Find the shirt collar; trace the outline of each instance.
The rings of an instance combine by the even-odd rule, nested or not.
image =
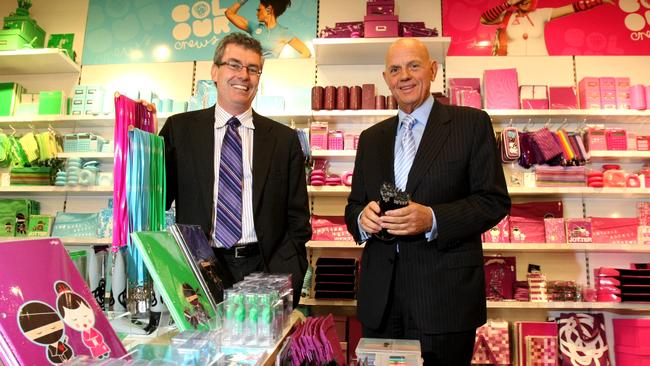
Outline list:
[[[416,119],[416,123],[422,123],[426,125],[428,118],[433,107],[434,99],[430,94],[429,97],[417,108],[413,111],[410,115]],[[400,109],[398,111],[398,116],[399,124],[398,128],[401,128],[403,119],[407,114]]]
[[[220,128],[224,127],[227,121],[233,116],[221,108],[218,103],[215,106],[215,128]],[[249,107],[247,110],[240,114],[235,116],[240,122],[242,126],[250,129],[254,129],[252,107]]]

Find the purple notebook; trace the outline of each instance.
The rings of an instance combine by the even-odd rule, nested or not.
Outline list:
[[[59,239],[45,238],[0,243],[0,360],[6,365],[58,365],[78,355],[87,355],[97,359],[108,358],[118,358],[125,355],[126,351],[107,319],[98,306],[92,294],[73,263]]]

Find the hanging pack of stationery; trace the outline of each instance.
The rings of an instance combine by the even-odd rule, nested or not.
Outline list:
[[[515,127],[507,127],[499,134],[498,139],[498,144],[501,154],[500,153],[502,162],[506,163],[516,161],[520,158],[521,154],[520,148],[519,133]]]

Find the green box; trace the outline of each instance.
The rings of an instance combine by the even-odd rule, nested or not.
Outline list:
[[[75,59],[75,54],[73,50],[73,45],[74,35],[72,32],[67,34],[51,34],[47,44],[47,48],[57,48],[65,50],[69,57],[74,61]]]
[[[12,15],[4,18],[4,30],[17,30],[31,47],[32,48],[44,48],[45,42],[45,32],[41,27],[37,25],[36,21],[28,16]]]
[[[50,236],[52,223],[53,223],[53,217],[48,215],[31,215],[29,218],[28,230],[27,231],[27,236],[32,237],[46,237]]]
[[[4,51],[17,50],[21,49],[26,48],[25,45],[29,44],[29,40],[18,30],[12,29],[7,30],[0,30],[0,51]]]
[[[43,91],[39,93],[39,104],[38,115],[58,115],[65,114],[67,101],[62,91]]]
[[[14,115],[15,111],[23,93],[24,89],[20,84],[12,82],[7,83],[0,83],[0,116],[9,116]]]

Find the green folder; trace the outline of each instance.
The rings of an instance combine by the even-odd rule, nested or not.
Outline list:
[[[209,330],[214,323],[216,312],[210,302],[189,262],[171,234],[167,232],[137,232],[130,235],[140,252],[144,262],[155,283],[159,286],[163,300],[169,310],[171,315],[180,331],[197,329],[202,330]]]

